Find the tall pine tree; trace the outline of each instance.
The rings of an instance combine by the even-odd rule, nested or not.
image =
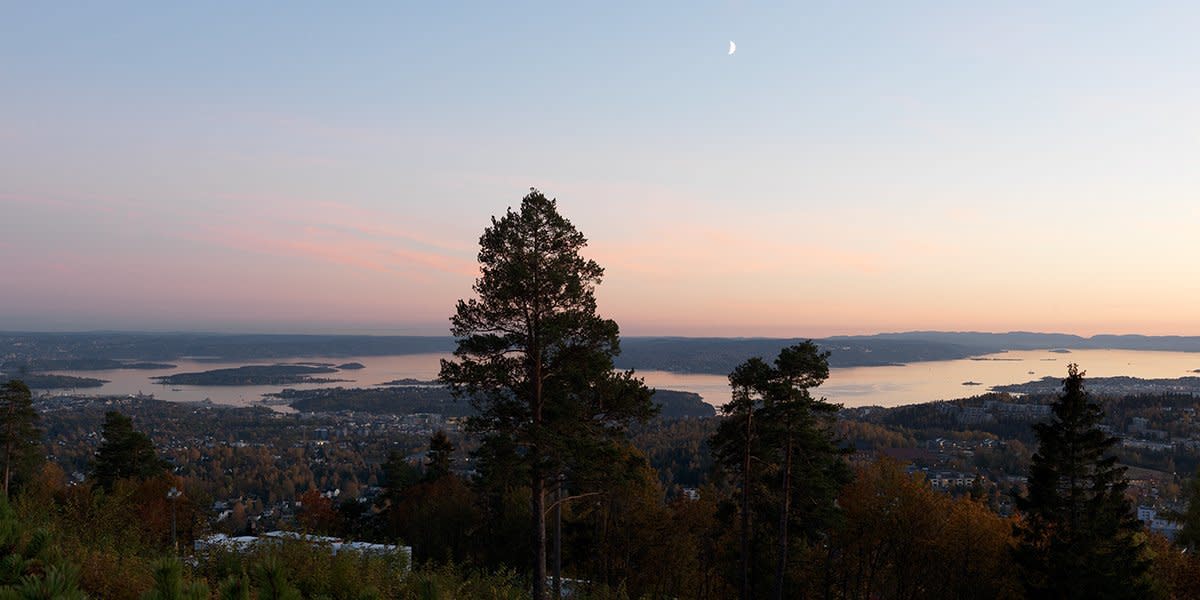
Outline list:
[[[1084,374],[1072,363],[1060,397],[1053,405],[1053,419],[1033,426],[1040,446],[1031,463],[1027,495],[1016,502],[1023,516],[1016,555],[1029,598],[1065,599],[1144,598],[1151,592],[1146,574],[1150,564],[1140,534],[1141,530],[1126,493],[1125,468],[1117,465],[1111,450],[1117,440],[1100,429],[1104,410],[1084,389]]]
[[[648,388],[630,373],[614,372],[613,359],[619,352],[619,328],[614,321],[597,316],[594,291],[603,276],[603,268],[580,255],[587,239],[557,210],[556,201],[532,189],[517,210],[509,209],[502,218],[495,218],[480,238],[480,276],[473,287],[477,297],[459,301],[450,325],[458,344],[453,359],[441,362],[440,377],[457,396],[469,398],[479,413],[469,421],[469,428],[483,434],[483,456],[499,456],[488,449],[515,449],[512,455],[527,474],[530,493],[533,590],[535,600],[546,598],[546,492],[548,483],[606,455],[630,421],[648,419],[655,411]]]

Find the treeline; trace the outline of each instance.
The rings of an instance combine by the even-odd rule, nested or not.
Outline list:
[[[390,385],[371,388],[331,388],[302,390],[288,389],[269,395],[288,401],[289,405],[299,411],[309,413],[322,413],[350,411],[374,414],[397,415],[419,413],[432,413],[447,416],[465,416],[478,414],[470,400],[457,398],[444,385],[417,385]],[[715,415],[716,410],[698,394],[673,390],[655,390],[652,397],[653,404],[659,407],[661,416],[669,418],[706,417]]]

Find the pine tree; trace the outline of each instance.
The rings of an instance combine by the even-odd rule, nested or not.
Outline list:
[[[776,359],[770,388],[762,410],[766,436],[774,455],[774,461],[779,472],[776,504],[778,513],[777,547],[774,598],[781,600],[790,587],[788,577],[791,568],[790,541],[793,529],[802,534],[802,540],[809,540],[830,522],[835,512],[834,500],[843,484],[849,482],[850,476],[831,428],[839,407],[811,394],[810,389],[820,386],[829,376],[828,351],[823,352],[811,340],[782,349]]]
[[[258,600],[302,600],[302,595],[298,589],[289,582],[286,569],[276,556],[271,556],[256,565],[254,576]]]
[[[207,600],[211,597],[208,586],[202,581],[189,582],[184,579],[182,565],[178,559],[172,557],[159,560],[154,566],[154,583],[153,588],[142,596],[142,600]]]
[[[756,482],[755,475],[755,465],[761,463],[761,441],[755,416],[759,414],[764,401],[763,394],[772,376],[771,366],[758,357],[754,357],[737,366],[728,376],[732,392],[731,401],[720,407],[724,418],[710,441],[717,463],[738,478],[740,503],[738,510],[740,520],[739,533],[739,549],[740,599],[745,600],[752,598],[752,583],[754,567],[751,544],[753,523],[752,519],[751,500]]]
[[[458,338],[453,360],[442,361],[440,377],[458,397],[469,398],[479,413],[468,422],[472,430],[483,434],[482,444],[520,447],[519,460],[528,469],[533,555],[533,597],[538,600],[546,598],[546,491],[548,482],[581,463],[594,460],[631,421],[646,419],[656,412],[648,389],[630,373],[614,372],[613,359],[619,352],[619,328],[614,321],[597,316],[594,290],[602,278],[603,268],[580,255],[587,239],[557,210],[556,202],[533,189],[522,200],[519,210],[509,209],[503,218],[495,218],[480,238],[480,275],[473,288],[478,298],[459,301],[451,321],[453,335]]]
[[[1054,404],[1052,420],[1033,426],[1040,446],[1032,458],[1027,494],[1016,502],[1023,516],[1016,555],[1029,598],[1144,598],[1151,592],[1146,575],[1149,567],[1140,527],[1126,494],[1125,468],[1118,465],[1110,452],[1117,440],[1100,429],[1104,410],[1084,389],[1084,374],[1072,363],[1060,397]]]
[[[830,523],[836,512],[834,501],[841,486],[851,478],[830,426],[838,407],[811,395],[810,389],[818,386],[829,376],[828,355],[810,341],[782,349],[773,365],[757,357],[740,364],[729,376],[733,399],[722,408],[725,417],[710,442],[717,463],[737,478],[739,484],[740,596],[744,599],[771,596],[782,598],[793,585],[789,578],[795,564],[790,547],[795,534],[808,541]],[[756,566],[763,561],[774,562],[773,579]]]
[[[44,457],[44,451],[42,447],[42,432],[37,426],[39,416],[32,404],[32,392],[22,381],[11,380],[0,389],[0,460],[3,464],[3,490],[6,497],[10,497],[10,492],[15,483],[27,479]]]

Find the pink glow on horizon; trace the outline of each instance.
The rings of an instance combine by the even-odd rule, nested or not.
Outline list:
[[[601,314],[618,320],[625,335],[812,336],[914,329],[1175,334],[1200,333],[1200,319],[1148,316],[1186,314],[1186,298],[1200,297],[1200,284],[1184,279],[1175,282],[1176,294],[1145,294],[1142,289],[1162,289],[1155,269],[1170,274],[1170,266],[1143,268],[1120,282],[1103,278],[1109,265],[1092,262],[1073,268],[1072,256],[1042,258],[1045,268],[1023,274],[1020,260],[979,267],[979,254],[964,253],[954,238],[933,239],[859,215],[853,232],[831,228],[843,214],[811,218],[809,229],[798,230],[786,220],[754,221],[759,217],[730,213],[723,228],[712,225],[721,213],[684,193],[633,207],[635,217],[614,218],[602,202],[612,192],[653,199],[655,189],[616,183],[576,189],[578,199],[560,202],[560,208],[592,241],[585,253],[607,269],[599,294]],[[110,198],[0,194],[11,210],[35,212],[50,226],[75,219],[99,237],[84,248],[66,238],[35,253],[26,250],[43,242],[35,237],[5,239],[0,245],[0,274],[23,285],[6,297],[13,314],[33,316],[49,311],[135,328],[140,317],[158,323],[236,323],[238,327],[314,329],[375,327],[430,334],[443,333],[455,300],[471,296],[478,230],[458,224],[451,228],[418,212],[407,215],[314,196],[219,192],[172,209],[121,195]],[[1006,253],[1002,241],[976,235],[969,240],[985,253]],[[1055,289],[1092,290],[1092,295],[1067,298]],[[1022,285],[997,287],[996,280],[1020,281]]]

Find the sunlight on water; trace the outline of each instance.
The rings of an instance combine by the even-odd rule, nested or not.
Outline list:
[[[1124,375],[1147,378],[1174,378],[1188,375],[1200,367],[1200,353],[1111,350],[1077,350],[1065,353],[1042,350],[1009,352],[970,359],[924,362],[898,366],[835,368],[819,394],[850,407],[872,405],[893,406],[976,395],[986,392],[991,386],[1026,382],[1048,376],[1065,377],[1067,363],[1076,362],[1092,377]],[[443,353],[393,356],[317,357],[245,362],[173,361],[178,368],[167,370],[62,371],[66,374],[111,380],[101,388],[80,389],[79,393],[100,395],[145,393],[170,401],[198,401],[208,399],[221,404],[250,405],[261,402],[263,394],[286,388],[305,389],[329,387],[368,387],[399,378],[435,379]],[[366,368],[319,376],[353,381],[338,383],[259,386],[190,386],[157,384],[149,377],[257,364],[303,361],[332,363],[361,362]],[[712,404],[721,405],[730,399],[726,375],[642,371],[638,373],[652,387],[696,392]],[[968,381],[981,385],[962,385]]]

